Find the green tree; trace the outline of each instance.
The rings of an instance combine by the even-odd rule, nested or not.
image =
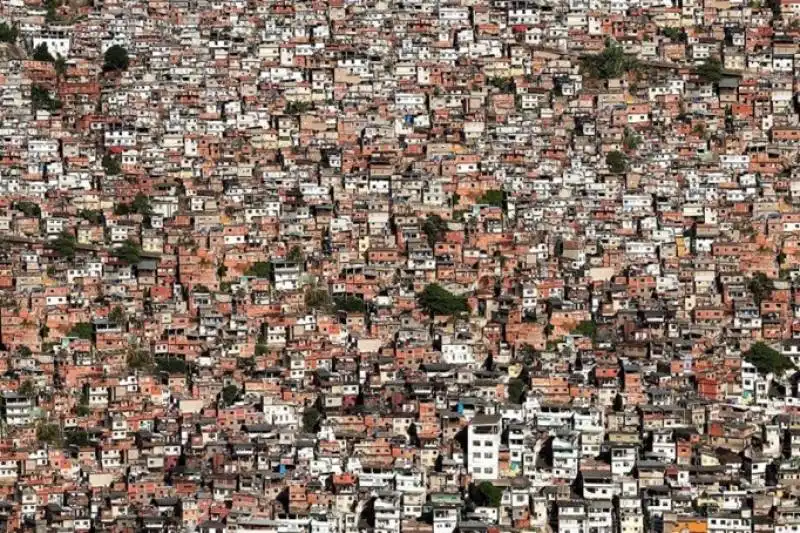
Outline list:
[[[486,204],[497,207],[502,207],[503,203],[504,195],[502,190],[487,190],[478,200],[478,204]]]
[[[663,35],[675,42],[685,42],[685,34],[681,28],[671,27],[666,27],[661,30]]]
[[[11,43],[15,43],[18,37],[18,29],[16,26],[8,24],[7,22],[2,22],[4,23],[0,23],[0,42]]]
[[[263,262],[259,261],[250,266],[250,268],[244,273],[248,276],[259,278],[271,278],[273,269],[272,263],[268,262]]]
[[[445,232],[447,229],[447,224],[438,214],[432,214],[427,216],[422,226],[422,230],[425,234],[429,245],[433,247],[435,243],[443,239]]]
[[[637,149],[640,144],[641,140],[640,136],[630,129],[626,127],[623,139],[623,145],[625,149],[631,151]]]
[[[497,88],[500,92],[506,94],[513,93],[515,90],[515,83],[513,77],[493,77],[488,80],[488,84],[493,87]]]
[[[763,300],[771,296],[774,287],[772,281],[762,272],[757,272],[750,280],[747,285],[748,289],[753,295],[755,303],[759,306]]]
[[[118,71],[127,70],[129,63],[128,51],[120,45],[113,45],[107,49],[104,55],[104,71]]]
[[[151,203],[149,197],[141,193],[137,193],[131,205],[131,211],[141,215],[146,216],[152,215],[152,210]]]
[[[68,333],[68,337],[75,337],[88,340],[91,340],[93,335],[93,328],[91,323],[85,322],[75,324]]]
[[[312,106],[310,102],[293,101],[287,103],[284,110],[285,113],[290,115],[301,114],[305,113],[310,110]]]
[[[523,403],[525,395],[525,384],[522,379],[514,378],[509,381],[509,385],[508,392],[509,401],[514,404],[519,404]]]
[[[66,73],[67,69],[67,62],[63,57],[59,56],[55,61],[54,66],[56,73],[59,78],[63,77]]]
[[[347,295],[343,296],[338,296],[333,299],[337,310],[344,311],[350,313],[364,313],[366,309],[363,299],[352,295]]]
[[[597,328],[596,323],[592,320],[586,320],[579,323],[577,327],[573,331],[573,333],[592,338],[593,339],[596,335]]]
[[[615,42],[608,41],[604,49],[601,53],[585,57],[582,63],[584,71],[591,77],[602,79],[619,78],[627,71],[635,69],[637,65],[636,60],[625,55],[621,46]]]
[[[319,425],[322,417],[319,411],[312,407],[305,410],[302,417],[303,431],[309,433],[316,433],[319,429]]]
[[[154,364],[153,358],[151,354],[148,350],[137,350],[128,354],[127,361],[127,366],[132,369],[139,370],[144,370],[152,368]]]
[[[70,260],[75,257],[77,242],[75,236],[63,231],[55,240],[50,243],[50,247],[62,257]]]
[[[84,209],[79,212],[78,216],[82,219],[96,225],[103,224],[104,220],[104,216],[101,210],[88,210]]]
[[[302,263],[304,260],[304,255],[302,249],[298,246],[293,246],[289,251],[287,255],[287,261],[294,263]]]
[[[141,259],[141,248],[134,241],[127,240],[120,246],[113,250],[113,255],[122,261],[128,264],[137,264]]]
[[[777,376],[781,375],[786,371],[796,367],[791,360],[780,352],[770,347],[762,342],[756,342],[745,354],[745,360],[754,365],[760,374],[764,374],[773,373]]]
[[[90,440],[88,431],[83,430],[73,430],[65,432],[67,446],[85,447],[90,445]]]
[[[127,321],[125,312],[121,306],[115,306],[109,314],[108,318],[109,322],[110,322],[116,325],[123,325]]]
[[[452,315],[470,311],[469,305],[466,298],[462,296],[457,296],[435,283],[426,286],[419,299],[421,305],[426,311],[432,315]]]
[[[331,299],[327,290],[320,288],[313,288],[305,293],[304,299],[306,307],[310,309],[321,310],[328,310],[331,306]]]
[[[49,23],[59,22],[61,19],[56,9],[61,6],[61,0],[45,0],[46,14],[45,20]]]
[[[43,109],[50,112],[54,112],[61,108],[61,102],[51,96],[49,91],[43,86],[34,84],[31,88],[31,97],[32,109],[35,110]]]
[[[616,150],[608,153],[606,157],[606,163],[612,173],[619,174],[625,171],[627,167],[627,157],[621,152]]]
[[[188,367],[185,361],[181,359],[172,357],[160,357],[155,360],[156,364],[157,370],[161,372],[165,372],[169,374],[186,374],[188,370]]]
[[[719,59],[713,57],[708,59],[696,69],[698,75],[703,81],[715,83],[719,82],[723,76],[723,68]]]
[[[55,424],[42,422],[37,426],[36,435],[37,441],[41,443],[45,443],[52,446],[58,446],[61,442],[61,434],[60,427]]]
[[[26,201],[20,201],[15,203],[14,208],[22,212],[26,217],[40,218],[41,214],[41,208],[36,204],[32,202]]]
[[[471,496],[476,505],[481,506],[497,507],[501,505],[503,489],[497,487],[489,481],[484,481],[474,487]]]
[[[34,61],[51,62],[55,62],[55,59],[49,51],[46,43],[42,43],[33,50],[32,57]]]
[[[109,154],[105,154],[102,159],[102,166],[106,172],[107,175],[116,175],[120,174],[121,170],[121,166],[119,158]]]
[[[239,387],[233,384],[227,386],[222,389],[221,395],[222,405],[227,406],[233,405],[239,396]]]
[[[18,394],[26,397],[32,399],[37,396],[37,390],[33,380],[27,379],[22,382],[18,390]]]

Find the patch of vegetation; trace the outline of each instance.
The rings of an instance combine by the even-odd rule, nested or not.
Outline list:
[[[422,230],[425,234],[429,245],[433,247],[435,243],[443,239],[447,226],[446,222],[437,214],[431,214],[426,217],[426,219],[422,225]]]
[[[503,490],[488,481],[484,481],[473,487],[470,496],[477,506],[499,507],[501,505]]]
[[[106,172],[107,175],[118,175],[121,171],[121,167],[120,158],[109,154],[105,154],[102,159],[102,166]],[[120,205],[126,205],[125,203]]]
[[[34,61],[49,62],[55,62],[55,58],[49,51],[48,47],[46,43],[42,43],[33,50],[32,58]]]
[[[493,87],[497,88],[501,93],[507,94],[515,92],[515,83],[513,77],[493,77],[488,80],[488,84]]]
[[[718,58],[708,58],[704,63],[697,67],[696,72],[701,79],[707,82],[718,83],[723,76],[722,70],[723,70],[722,64]]]
[[[115,306],[109,314],[108,321],[116,325],[122,325],[127,322],[127,318],[125,312],[121,306]]]
[[[35,385],[33,381],[29,379],[24,380],[17,391],[19,395],[32,399],[36,397],[38,393]]]
[[[85,322],[80,322],[72,327],[68,333],[68,337],[76,337],[82,339],[91,340],[93,335],[93,328],[91,323]]]
[[[344,311],[350,313],[364,313],[366,310],[365,302],[360,298],[352,295],[347,295],[343,296],[338,296],[334,298],[334,304],[337,310]]]
[[[756,342],[745,354],[745,360],[754,365],[760,374],[765,374],[772,373],[776,375],[781,375],[786,371],[795,368],[795,366],[790,359],[762,342]]]
[[[478,204],[485,204],[497,207],[503,207],[504,194],[502,190],[489,190],[484,193],[478,200]]]
[[[11,43],[15,43],[18,37],[19,32],[17,27],[4,22],[0,24],[0,42]]]
[[[312,407],[305,409],[302,419],[303,431],[309,433],[316,433],[319,429],[322,416],[319,411],[315,408]]]
[[[75,257],[77,242],[75,236],[63,231],[55,240],[50,243],[50,247],[62,257],[70,260]]]
[[[618,78],[625,74],[628,70],[633,70],[637,67],[637,63],[635,59],[626,55],[620,45],[611,41],[607,41],[604,49],[601,53],[589,56],[583,59],[582,63],[584,71],[591,77],[601,79],[607,79]]]
[[[606,164],[609,168],[611,172],[615,174],[619,174],[625,171],[628,163],[627,158],[624,153],[617,150],[615,150],[608,153],[606,157]]]
[[[597,328],[596,323],[592,320],[586,320],[579,323],[578,325],[573,331],[574,334],[577,334],[594,339],[597,332]]]
[[[759,306],[763,300],[770,297],[774,288],[772,281],[762,272],[757,272],[750,280],[747,285],[748,289],[753,295],[755,303]]]
[[[260,262],[260,261],[253,264],[244,274],[251,277],[262,278],[271,278],[274,268],[271,262]]]
[[[115,248],[111,253],[120,260],[130,265],[140,263],[142,250],[139,245],[131,240],[127,240],[119,247]]]
[[[222,389],[221,396],[222,405],[227,407],[233,405],[236,401],[238,399],[240,390],[238,386],[232,384],[227,386]]]
[[[53,112],[61,108],[62,104],[58,99],[52,97],[49,92],[45,87],[38,85],[32,85],[31,90],[31,97],[32,107],[34,111],[37,110],[42,109]]]
[[[46,13],[45,20],[50,23],[56,22],[60,22],[61,18],[57,12],[57,8],[61,6],[62,3],[61,0],[45,0]]]
[[[127,359],[127,366],[132,369],[139,370],[151,369],[155,363],[151,354],[148,350],[137,350],[128,354]]]
[[[66,443],[68,446],[85,447],[90,445],[89,433],[83,430],[72,430],[66,432]]]
[[[61,434],[60,427],[55,424],[42,422],[37,426],[36,433],[36,437],[38,442],[47,444],[52,446],[56,446],[60,444],[62,439]]]
[[[287,103],[284,110],[285,113],[291,115],[298,114],[302,114],[308,112],[312,108],[312,104],[309,102],[292,101]]]
[[[36,204],[32,202],[28,201],[19,201],[14,204],[15,209],[22,212],[26,217],[30,217],[39,218],[41,215],[41,208]]]
[[[149,197],[148,197],[142,193],[137,193],[133,201],[129,203],[120,203],[114,206],[114,213],[119,216],[124,216],[130,214],[138,214],[144,216],[148,216],[152,215],[152,209]]]
[[[188,364],[182,359],[171,357],[160,357],[155,359],[156,369],[160,372],[165,372],[169,374],[186,374],[188,370]]]
[[[682,29],[674,27],[666,27],[661,30],[663,35],[675,42],[685,42],[686,38],[684,33]]]
[[[58,77],[61,78],[66,74],[67,69],[67,65],[66,61],[63,57],[59,56],[54,63],[54,68]]]
[[[96,225],[100,225],[104,223],[104,216],[102,211],[98,210],[88,210],[84,209],[79,212],[78,215],[80,218],[89,222]]]
[[[288,262],[296,263],[300,263],[304,262],[305,258],[302,249],[298,246],[293,246],[289,251],[286,258]]]
[[[129,63],[128,51],[120,45],[113,45],[107,49],[104,55],[104,65],[103,67],[104,71],[122,71],[127,70]]]
[[[641,137],[637,133],[630,129],[626,128],[624,133],[623,140],[623,145],[625,149],[631,151],[637,149],[641,143]]]
[[[522,380],[518,378],[514,378],[509,381],[508,389],[508,393],[509,401],[514,404],[523,404],[525,397],[525,384]]]
[[[305,304],[307,308],[317,310],[328,310],[331,306],[331,299],[327,289],[315,288],[306,292],[304,298]]]
[[[432,315],[453,315],[470,311],[469,305],[466,298],[462,296],[457,296],[435,283],[426,286],[419,299],[421,305],[426,311]]]

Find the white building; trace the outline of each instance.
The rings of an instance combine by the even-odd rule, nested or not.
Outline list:
[[[502,426],[500,417],[495,415],[477,415],[472,420],[468,428],[467,463],[467,470],[475,480],[496,480],[499,476],[499,451],[501,439]]]

